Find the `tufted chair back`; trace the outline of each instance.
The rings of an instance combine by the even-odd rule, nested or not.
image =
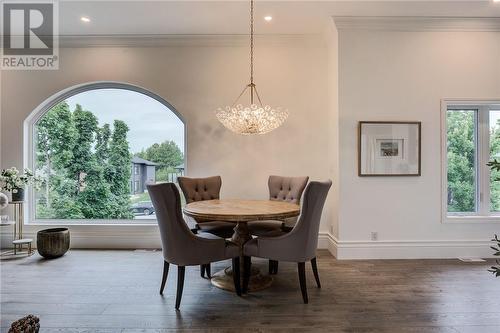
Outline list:
[[[178,182],[182,191],[183,191],[187,203],[198,201],[208,200],[219,199],[222,181],[220,176],[214,176],[212,177],[202,178],[198,178],[178,177]]]
[[[308,182],[309,177],[286,177],[271,175],[268,180],[268,184],[270,196],[270,200],[279,201],[284,201],[296,204],[300,204],[301,197],[304,190]]]

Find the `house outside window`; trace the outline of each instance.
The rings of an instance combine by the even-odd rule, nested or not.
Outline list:
[[[160,164],[147,160],[141,158],[137,156],[133,156],[131,162],[133,166],[134,172],[132,179],[135,185],[133,190],[132,195],[143,193],[146,191],[146,186],[149,184],[154,184],[156,180],[156,168],[160,166]]]
[[[500,172],[491,170],[487,165],[488,162],[495,159],[500,160],[500,101],[489,101],[479,102],[447,102],[443,110],[443,158],[443,216],[445,222],[491,222],[500,221]]]
[[[147,185],[174,179],[170,173],[177,173],[175,167],[184,163],[185,125],[172,107],[160,97],[141,88],[121,83],[95,83],[62,92],[33,112],[25,122],[29,139],[26,149],[30,149],[28,163],[45,182],[39,191],[29,190],[30,202],[28,223],[114,223],[138,222],[153,223],[156,217],[147,190]]]

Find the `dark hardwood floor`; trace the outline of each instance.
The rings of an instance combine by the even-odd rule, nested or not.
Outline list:
[[[457,260],[383,260],[337,261],[325,251],[320,251],[317,262],[322,288],[317,290],[310,264],[305,265],[310,304],[302,304],[296,264],[281,262],[272,288],[240,297],[212,286],[209,281],[200,277],[199,267],[188,267],[180,312],[174,309],[177,267],[171,265],[164,296],[159,295],[163,264],[161,252],[127,251],[94,251],[72,250],[61,258],[49,261],[41,259],[37,254],[27,259],[1,262],[1,331],[5,332],[13,320],[31,313],[41,317],[41,332],[100,332],[104,333],[127,332],[172,332],[176,330],[187,332],[446,332],[480,333],[500,332],[500,279],[485,271],[491,263],[463,263]],[[254,265],[267,273],[268,261],[253,259]],[[229,265],[230,261],[213,264],[212,273]]]

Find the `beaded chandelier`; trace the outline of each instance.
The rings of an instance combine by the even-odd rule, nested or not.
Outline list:
[[[219,108],[216,111],[216,117],[225,127],[234,132],[242,135],[263,134],[267,133],[281,126],[288,117],[288,111],[278,107],[274,108],[268,105],[263,104],[256,88],[254,81],[254,67],[253,63],[254,53],[254,0],[250,0],[250,82],[243,90],[232,105]],[[250,95],[250,105],[245,105],[238,103],[240,99],[249,89]],[[257,97],[258,104],[254,104],[254,96]]]

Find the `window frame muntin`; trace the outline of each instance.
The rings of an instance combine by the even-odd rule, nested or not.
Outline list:
[[[128,83],[115,81],[95,81],[81,84],[69,87],[58,92],[47,98],[33,110],[23,122],[23,164],[25,168],[35,169],[35,152],[34,148],[35,136],[35,124],[54,106],[72,96],[88,91],[106,89],[119,89],[131,91],[139,93],[154,99],[166,107],[177,116],[184,126],[184,147],[183,151],[185,173],[188,167],[187,158],[187,144],[188,146],[187,133],[188,129],[184,117],[179,113],[175,107],[159,95],[152,91],[143,87]],[[134,226],[157,225],[156,219],[48,219],[36,219],[35,210],[34,189],[30,186],[25,189],[25,193],[28,203],[24,208],[24,225],[31,225],[67,226],[76,225],[87,225],[92,226],[101,225]]]
[[[441,113],[440,117],[441,129],[441,223],[448,223],[495,224],[500,223],[500,212],[493,213],[489,212],[489,186],[489,168],[485,163],[481,163],[486,156],[489,162],[489,141],[488,128],[489,118],[486,124],[487,131],[478,129],[484,125],[485,114],[490,114],[480,110],[486,107],[490,110],[492,106],[500,106],[500,99],[492,99],[445,99],[441,100]],[[481,197],[481,189],[476,188],[476,200],[482,199],[482,202],[486,202],[488,206],[488,214],[484,214],[482,210],[472,214],[456,213],[450,214],[447,210],[448,205],[447,202],[448,188],[447,173],[448,169],[447,158],[447,113],[448,109],[465,110],[477,109],[478,128],[476,135],[480,141],[486,140],[487,145],[479,143],[483,149],[479,149],[476,158],[477,162],[476,169],[477,178],[476,183],[476,187],[480,186],[481,182],[488,182],[486,187],[488,194]],[[479,206],[484,207],[480,201]],[[481,139],[480,132],[484,135]],[[478,165],[483,171],[478,170]],[[483,114],[482,118],[479,114]]]

